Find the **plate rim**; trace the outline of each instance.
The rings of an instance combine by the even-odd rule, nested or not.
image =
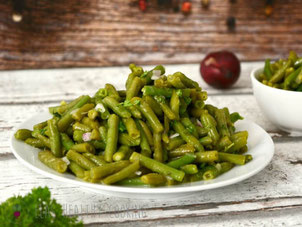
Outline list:
[[[137,193],[144,194],[157,194],[184,193],[201,191],[206,190],[219,188],[227,186],[238,183],[251,177],[255,175],[264,169],[272,160],[275,152],[275,148],[274,143],[270,135],[261,127],[257,124],[251,121],[247,120],[243,120],[239,123],[246,123],[258,128],[258,130],[262,130],[267,137],[269,144],[271,147],[270,157],[259,168],[255,168],[254,170],[239,176],[219,182],[197,185],[192,185],[177,187],[173,186],[165,187],[133,187],[117,186],[98,184],[68,178],[63,175],[59,176],[41,169],[22,158],[14,148],[13,141],[23,143],[15,139],[14,135],[17,130],[21,128],[22,125],[31,121],[36,117],[47,114],[51,116],[48,112],[44,111],[36,114],[25,120],[16,127],[13,131],[10,137],[9,144],[10,142],[10,148],[15,157],[25,166],[33,171],[38,173],[42,175],[61,182],[69,183],[73,185],[84,187],[96,190],[100,190],[100,194],[103,191],[113,193],[124,193],[133,194]]]

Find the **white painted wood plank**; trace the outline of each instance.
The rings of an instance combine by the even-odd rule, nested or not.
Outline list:
[[[102,68],[85,68],[63,69],[33,70],[3,71],[0,72],[0,103],[41,102],[46,101],[68,99],[72,99],[82,94],[93,94],[106,83],[113,83],[118,89],[123,89],[127,77],[129,73],[129,69],[126,67],[104,67]],[[206,90],[211,94],[246,93],[251,93],[251,87],[249,75],[253,68],[264,65],[262,62],[243,62],[241,77],[232,89],[228,90],[217,90],[210,87],[202,80],[199,71],[199,64],[171,65],[167,65],[166,68],[167,74],[180,71],[191,77],[193,79],[199,82],[203,89]],[[150,69],[149,65],[146,69]]]
[[[6,156],[0,156],[0,171],[1,175],[0,188],[0,201],[3,201],[14,194],[26,194],[32,187],[43,186],[49,186],[54,196],[64,207],[67,214],[78,214],[84,219],[85,223],[92,223],[121,222],[137,220],[155,220],[167,218],[170,219],[177,218],[181,216],[189,217],[196,216],[207,216],[227,213],[229,212],[236,213],[264,209],[268,210],[275,209],[288,209],[295,206],[301,206],[302,202],[302,183],[301,179],[302,171],[302,165],[297,162],[302,160],[302,154],[300,150],[302,142],[298,142],[276,143],[276,154],[271,164],[259,174],[238,184],[223,188],[200,192],[188,197],[166,200],[140,200],[112,197],[104,196],[100,194],[96,194],[68,184],[58,182],[35,173],[25,167],[10,155]],[[3,149],[7,151],[8,147]]]

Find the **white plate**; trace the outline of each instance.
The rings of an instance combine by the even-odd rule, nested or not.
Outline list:
[[[13,153],[20,162],[34,171],[43,175],[62,182],[74,184],[99,193],[121,197],[136,198],[163,198],[185,196],[194,192],[227,186],[244,180],[256,174],[266,167],[272,159],[274,152],[274,145],[270,136],[259,126],[247,120],[236,122],[236,131],[245,130],[249,131],[248,145],[249,149],[248,153],[253,156],[253,160],[250,162],[243,166],[236,166],[230,171],[220,176],[213,180],[196,182],[167,187],[147,188],[113,186],[89,183],[77,178],[71,174],[67,173],[61,174],[51,169],[39,161],[37,155],[39,150],[28,145],[21,141],[16,140],[12,134],[10,143]],[[27,120],[16,129],[24,128],[31,129],[33,125],[51,118],[50,114],[46,112],[35,115]]]

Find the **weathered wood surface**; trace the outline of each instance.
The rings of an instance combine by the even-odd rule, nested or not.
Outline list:
[[[82,93],[92,94],[103,83],[96,85],[95,83],[87,84],[87,80],[95,78],[101,73],[106,73],[106,79],[119,82],[121,87],[124,80],[121,75],[128,73],[126,68],[73,69],[55,70],[19,71],[0,72],[1,84],[6,84],[0,90],[0,202],[15,194],[26,194],[34,187],[47,185],[51,190],[55,198],[62,204],[67,215],[77,214],[90,226],[96,226],[102,224],[109,226],[144,226],[171,225],[175,226],[207,224],[211,226],[285,226],[302,225],[302,183],[301,179],[302,169],[301,137],[292,137],[280,132],[263,116],[252,95],[249,79],[249,70],[260,65],[257,63],[244,63],[242,77],[234,89],[229,90],[227,95],[218,90],[203,86],[210,92],[209,102],[221,106],[229,106],[231,110],[240,112],[248,119],[256,122],[272,134],[276,146],[275,157],[268,167],[255,176],[237,184],[223,188],[199,192],[189,196],[176,199],[160,200],[140,200],[103,196],[78,187],[53,180],[33,172],[21,164],[11,153],[8,140],[15,126],[39,111],[44,111],[49,105],[54,105],[63,98],[68,100]],[[172,72],[176,70],[185,72],[193,78],[198,78],[198,65],[173,65],[166,68]],[[73,84],[68,82],[75,78]]]
[[[58,0],[47,1],[25,0],[23,19],[19,24],[12,21],[12,1],[0,1],[0,69],[49,68],[79,66],[101,66],[124,65],[134,61],[139,64],[174,63],[195,63],[200,61],[207,52],[223,49],[228,49],[237,53],[241,60],[261,60],[268,57],[275,58],[286,55],[290,48],[302,53],[301,26],[302,16],[300,12],[301,8],[301,0],[290,0],[285,2],[281,0],[275,0],[273,16],[267,18],[264,14],[265,1],[254,1],[238,0],[235,5],[225,0],[212,0],[210,8],[206,10],[201,8],[200,0],[192,0],[193,9],[191,15],[185,17],[181,12],[175,13],[170,9],[157,7],[152,3],[146,13],[140,12],[136,3],[132,4],[133,0],[104,0],[82,1]],[[226,26],[226,19],[229,15],[237,18],[236,30],[230,33]]]

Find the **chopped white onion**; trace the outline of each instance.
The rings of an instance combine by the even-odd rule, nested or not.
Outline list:
[[[169,137],[171,139],[176,137],[179,136],[179,133],[176,133],[172,135]]]
[[[203,127],[202,123],[197,119],[196,118],[197,125],[201,127]]]
[[[153,70],[153,72],[152,70],[153,74],[151,78],[151,80],[155,80],[160,78],[161,76],[161,71],[159,70]]]
[[[142,171],[136,171],[135,174],[139,176],[142,174]]]
[[[99,103],[95,106],[95,108],[96,110],[102,113],[104,113],[106,110],[103,104]]]
[[[91,141],[91,133],[89,132],[85,133],[82,135],[82,138],[84,142]]]
[[[67,157],[63,157],[62,159],[68,166],[70,163],[70,162]]]

